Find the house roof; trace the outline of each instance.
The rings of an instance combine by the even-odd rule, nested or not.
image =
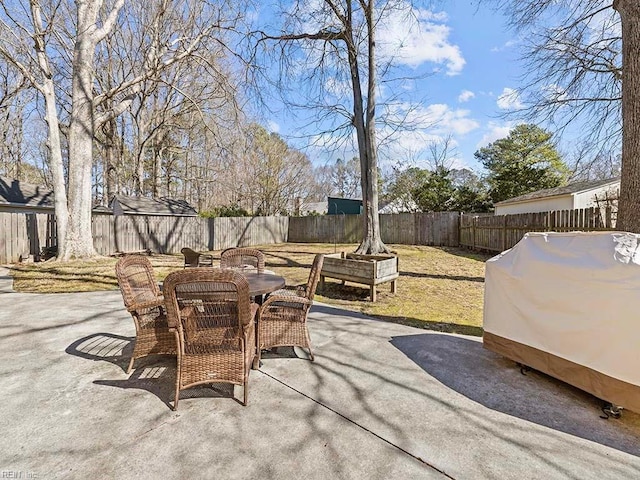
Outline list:
[[[0,176],[0,205],[7,205],[25,207],[50,208],[54,208],[54,191],[46,187],[27,183],[5,177]]]
[[[110,207],[102,205],[95,205],[97,206],[93,207],[92,212],[96,213],[113,214],[113,210]]]
[[[609,179],[593,181],[587,181],[577,182],[564,186],[540,190],[502,201],[495,204],[496,205],[506,205],[508,204],[559,196],[571,195],[598,188],[619,183],[620,179],[619,177],[609,178]]]
[[[119,204],[125,214],[167,215],[180,216],[197,216],[197,211],[184,200],[169,199],[165,197],[157,199],[142,197],[136,197],[121,195],[114,195],[109,207],[114,208],[114,202],[120,203]]]

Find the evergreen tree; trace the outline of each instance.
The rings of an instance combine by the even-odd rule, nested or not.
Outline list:
[[[489,193],[490,199],[495,203],[535,191],[559,186],[565,184],[569,175],[569,169],[560,156],[552,140],[552,134],[532,124],[522,124],[515,127],[506,138],[500,139],[477,151],[474,155],[482,163],[489,173],[487,179],[490,188]]]

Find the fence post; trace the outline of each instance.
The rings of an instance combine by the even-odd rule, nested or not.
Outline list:
[[[503,215],[502,235],[502,242],[501,251],[504,251],[508,248],[506,247],[507,241],[507,215]]]
[[[476,223],[478,216],[473,216],[475,217],[472,217],[471,231],[472,241],[472,249],[475,250],[476,248]]]

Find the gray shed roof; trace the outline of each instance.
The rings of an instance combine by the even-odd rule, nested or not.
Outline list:
[[[115,202],[119,204],[124,214],[139,215],[160,215],[183,216],[197,216],[196,210],[185,201],[166,198],[153,199],[153,198],[127,196],[123,195],[115,195],[110,203],[110,207],[114,210]]]
[[[495,204],[496,205],[505,205],[519,202],[566,195],[579,193],[590,190],[606,186],[610,184],[612,185],[620,182],[620,177],[609,178],[609,179],[593,181],[587,181],[577,182],[564,186],[540,190],[502,201]]]
[[[39,186],[0,176],[0,205],[7,205],[25,207],[50,208],[54,208],[54,191],[46,187]]]

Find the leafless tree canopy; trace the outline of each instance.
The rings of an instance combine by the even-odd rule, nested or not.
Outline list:
[[[570,125],[585,125],[579,142],[590,146],[590,156],[619,147],[621,135],[621,71],[622,53],[620,17],[612,7],[612,3],[599,0],[528,0],[522,1],[502,0],[496,3],[510,16],[512,26],[523,44],[524,74],[520,91],[525,108],[516,114],[525,114],[531,120],[548,122],[550,130],[561,132]]]

